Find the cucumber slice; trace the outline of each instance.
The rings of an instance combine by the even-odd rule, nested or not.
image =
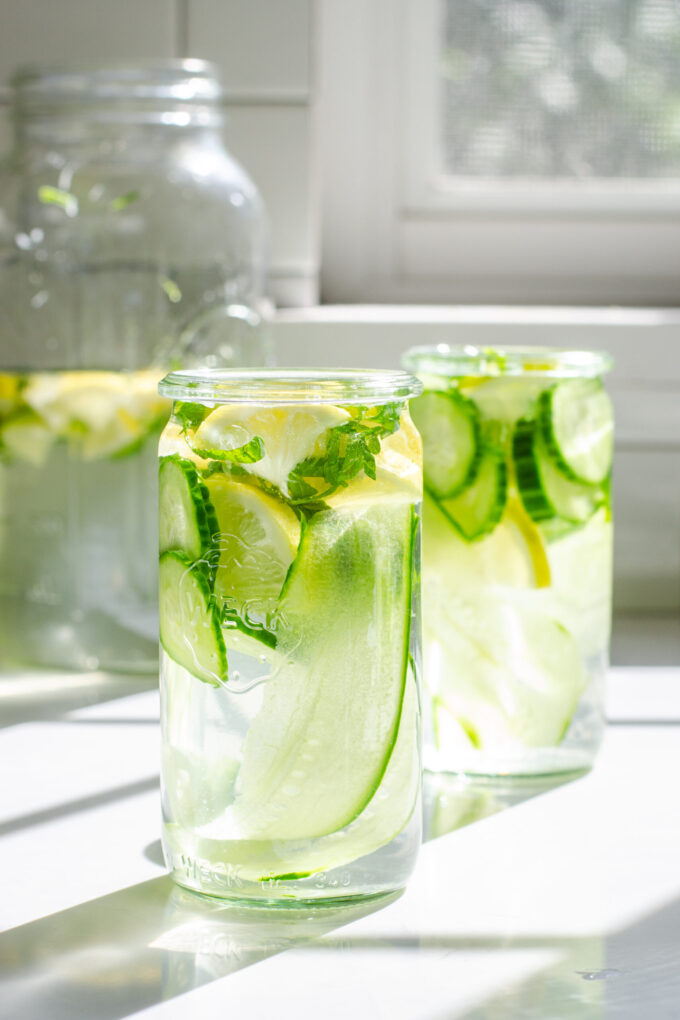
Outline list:
[[[14,460],[26,463],[36,467],[41,467],[46,463],[51,450],[57,438],[54,432],[41,418],[30,411],[25,411],[8,418],[0,428],[0,451],[4,451]]]
[[[573,379],[564,381],[542,394],[539,403],[539,418],[544,442],[560,471],[571,480],[592,485],[601,485],[610,475],[613,456],[613,414],[611,400],[598,379]]]
[[[453,497],[470,485],[476,476],[480,454],[479,442],[480,434],[479,415],[475,404],[455,391],[446,392],[428,391],[410,402],[411,416],[423,440],[424,470],[425,484],[434,495],[440,498]]]
[[[227,681],[227,657],[218,614],[207,579],[199,567],[179,552],[172,550],[161,555],[159,565],[159,615],[161,644],[171,659],[199,679],[216,687]]]
[[[442,499],[439,506],[465,539],[472,541],[479,539],[492,532],[502,517],[507,499],[508,486],[507,479],[507,470],[504,458],[495,451],[487,449],[482,456],[474,482],[454,499]]]
[[[280,601],[277,647],[287,658],[286,665],[265,685],[262,704],[245,740],[236,798],[230,810],[231,833],[222,829],[222,835],[240,839],[310,839],[339,831],[359,816],[379,788],[397,739],[408,666],[415,517],[411,502],[356,505],[316,513],[307,525]]]
[[[219,531],[216,515],[206,488],[200,481],[196,468],[192,461],[173,455],[162,459],[159,470],[159,548],[160,554],[172,549],[182,552],[191,560],[201,560],[210,550],[213,536]]]
[[[433,692],[434,732],[461,749],[492,749],[500,751],[559,744],[567,730],[587,680],[578,643],[559,621],[518,601],[513,603],[506,595],[497,599],[490,591],[458,594],[452,577],[450,587],[425,589],[424,616],[426,658],[424,676],[439,677],[440,687]],[[457,725],[458,734],[455,738],[452,725]]]
[[[584,485],[569,479],[559,470],[546,447],[540,426],[536,421],[522,419],[517,424],[513,438],[513,454],[517,483],[523,505],[531,518],[535,521],[547,520],[553,517],[559,517],[573,524],[581,524],[588,520],[607,499],[605,490],[597,487]]]
[[[432,579],[447,584],[449,578],[455,578],[456,586],[480,590],[485,587],[507,586],[516,589],[532,589],[550,586],[550,570],[545,547],[539,528],[527,515],[516,496],[509,499],[502,519],[491,533],[474,542],[465,539],[444,512],[441,503],[426,493],[423,502],[423,569],[426,585]]]
[[[513,425],[518,418],[534,416],[540,395],[545,389],[545,378],[521,376],[515,377],[500,376],[481,378],[464,378],[460,380],[460,387],[463,394],[474,401],[486,422],[494,422],[498,425]]]
[[[376,851],[389,843],[405,829],[417,806],[420,789],[420,767],[417,736],[419,725],[419,702],[415,676],[409,671],[395,745],[380,785],[362,812],[344,829],[330,833],[314,841],[303,839],[281,843],[274,839],[223,839],[224,819],[220,814],[200,827],[189,843],[180,825],[168,825],[167,836],[178,853],[193,853],[208,861],[229,861],[239,879],[249,881],[283,881],[286,874],[307,875],[340,867]],[[214,769],[202,762],[192,769],[208,776],[218,775],[221,797],[228,796],[233,780],[228,768],[221,763]],[[174,816],[181,819],[183,815],[178,810]],[[220,768],[227,774],[222,778]]]

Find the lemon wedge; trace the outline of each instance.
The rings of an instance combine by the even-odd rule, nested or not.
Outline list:
[[[151,369],[132,373],[100,371],[84,371],[37,373],[31,375],[22,393],[23,400],[41,418],[57,437],[69,439],[78,453],[88,460],[113,455],[142,439],[165,412],[169,412],[169,402],[157,394],[157,383],[163,373]]]
[[[211,502],[217,516],[219,531],[213,538],[213,545],[220,550],[214,592],[226,605],[236,608],[241,616],[256,625],[266,624],[275,606],[289,567],[295,557],[300,539],[300,521],[290,507],[253,485],[231,479],[225,474],[213,474],[206,481]]]
[[[322,452],[324,445],[321,441],[327,430],[342,424],[351,417],[348,412],[334,405],[291,405],[253,408],[246,405],[231,404],[219,407],[210,413],[199,426],[190,442],[194,450],[202,457],[218,451],[227,452],[237,450],[258,436],[264,445],[264,455],[255,462],[240,465],[246,470],[277,486],[284,494],[288,496],[288,476],[296,465],[312,454]]]

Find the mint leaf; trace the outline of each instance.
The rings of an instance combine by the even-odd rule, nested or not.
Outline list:
[[[166,295],[171,303],[177,303],[181,301],[182,297],[182,293],[180,288],[176,281],[175,281],[167,277],[161,280],[161,285]]]
[[[222,450],[200,449],[190,443],[194,453],[205,459],[230,462],[238,464],[249,463],[255,463],[263,458],[265,452],[264,443],[260,436],[255,436],[247,443],[239,447],[229,450]]]
[[[187,402],[176,402],[173,414],[174,420],[180,424],[184,433],[189,429],[195,430],[201,423],[207,415],[210,409],[199,403]]]
[[[137,190],[132,190],[113,199],[110,204],[113,211],[120,211],[136,201],[140,199],[140,192]]]
[[[44,185],[38,188],[38,198],[41,203],[59,206],[70,216],[75,216],[78,211],[78,200],[76,196],[64,190],[52,186]]]
[[[338,489],[347,486],[362,470],[368,478],[375,480],[376,476],[375,458],[381,447],[381,439],[397,430],[401,411],[401,404],[396,402],[371,410],[362,406],[355,409],[355,416],[344,424],[328,430],[325,454],[303,460],[290,473],[287,482],[291,502],[295,505],[305,503],[312,499],[319,503]],[[309,479],[318,479],[323,483],[320,489],[310,484]]]
[[[212,461],[206,468],[198,470],[202,479],[206,479],[217,473],[223,473],[223,463],[220,461]]]

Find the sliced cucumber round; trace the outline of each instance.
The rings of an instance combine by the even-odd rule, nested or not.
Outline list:
[[[539,423],[532,420],[522,419],[517,424],[513,438],[513,455],[518,489],[525,509],[534,522],[557,517],[577,525],[588,520],[598,508],[606,502],[606,491],[602,488],[577,482],[569,479],[558,468],[546,446]]]
[[[218,687],[228,679],[226,651],[218,614],[207,579],[199,567],[185,556],[173,550],[161,555],[159,565],[159,609],[160,641],[167,654],[177,663],[198,679]]]
[[[474,401],[486,423],[495,422],[497,427],[512,425],[518,418],[534,416],[539,397],[545,388],[545,379],[541,377],[521,376],[516,377],[499,376],[482,378],[477,377],[460,379],[460,386],[463,395]]]
[[[29,464],[36,467],[42,467],[46,462],[52,448],[58,437],[52,429],[37,415],[30,411],[25,411],[17,414],[7,419],[0,428],[0,451],[4,450],[12,459]]]
[[[440,507],[466,540],[471,541],[479,539],[492,532],[501,519],[506,504],[508,487],[507,478],[507,470],[504,458],[494,450],[487,450],[482,455],[475,479],[459,496],[440,500]]]
[[[539,403],[539,417],[544,443],[560,471],[571,480],[592,485],[601,485],[610,474],[613,456],[613,413],[611,401],[601,382],[596,379],[571,379],[562,382],[542,394]]]
[[[470,485],[477,473],[480,454],[480,434],[479,413],[474,403],[457,392],[427,391],[410,402],[410,413],[423,441],[424,467],[425,484],[434,495],[440,498],[453,497]]]
[[[200,480],[194,463],[177,455],[172,455],[161,460],[159,471],[159,548],[160,554],[172,549],[183,553],[191,560],[200,560],[209,552],[213,537],[219,530],[216,516],[206,488]]]

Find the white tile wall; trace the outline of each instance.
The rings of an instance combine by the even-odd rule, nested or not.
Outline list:
[[[188,0],[186,43],[188,54],[199,54],[218,63],[231,102],[241,96],[248,101],[260,96],[265,103],[275,98],[306,102],[311,92],[311,0]]]
[[[270,292],[277,304],[313,304],[318,298],[318,225],[313,206],[316,193],[313,72],[313,0],[0,0],[0,84],[6,82],[18,64],[71,61],[134,60],[152,57],[190,56],[211,59],[219,65],[226,90],[228,121],[226,137],[228,147],[250,173],[263,195],[269,218],[272,254]],[[0,126],[0,146],[4,152],[10,146],[7,121]]]
[[[616,576],[614,608],[616,612],[672,611],[677,614],[680,607],[680,453],[676,433],[676,449],[637,448],[632,445],[619,446],[616,451],[614,470],[615,570]],[[680,393],[676,398],[680,408]]]
[[[175,56],[176,50],[177,12],[175,0],[64,0],[0,0],[0,75],[3,82],[18,64],[60,62],[66,60],[86,60],[90,62],[117,58],[132,59]]]
[[[309,154],[313,144],[309,108],[305,106],[239,105],[230,103],[227,108],[226,138],[228,146],[247,168],[263,195],[277,195],[277,201],[267,206],[271,222],[272,282],[282,279],[312,278],[318,269],[316,240],[317,220],[314,210],[316,190]]]

